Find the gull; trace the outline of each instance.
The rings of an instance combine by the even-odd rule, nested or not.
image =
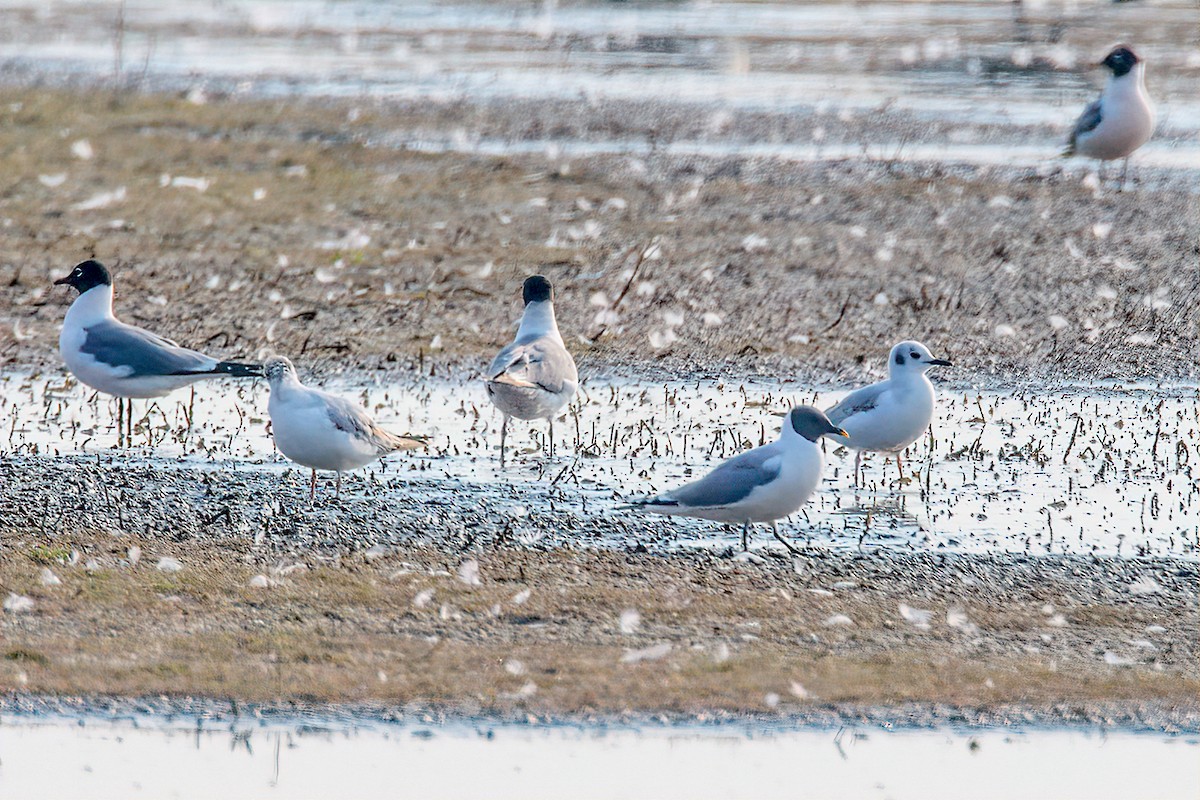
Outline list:
[[[725,461],[703,478],[659,495],[635,499],[626,507],[659,514],[687,516],[729,523],[742,523],[741,544],[743,551],[747,550],[750,526],[754,523],[770,522],[775,536],[790,550],[794,549],[779,535],[776,521],[797,511],[813,493],[820,480],[824,463],[821,449],[816,443],[823,435],[847,435],[820,410],[810,406],[797,406],[787,414],[779,437],[775,442],[755,448]]]
[[[929,426],[932,418],[935,395],[934,388],[925,373],[933,366],[952,366],[950,361],[934,358],[924,345],[915,341],[903,341],[893,347],[889,355],[889,379],[855,390],[825,412],[830,420],[848,431],[848,438],[830,437],[856,450],[855,481],[857,485],[862,451],[895,453],[902,482],[903,476],[901,452],[919,438]]]
[[[1104,161],[1124,159],[1120,188],[1124,188],[1130,155],[1152,137],[1155,121],[1155,115],[1144,86],[1145,63],[1127,45],[1117,45],[1099,65],[1109,68],[1112,73],[1099,99],[1091,103],[1078,119],[1071,133],[1064,156],[1079,155],[1100,160],[1102,169]]]
[[[270,387],[268,409],[273,437],[278,450],[289,459],[312,470],[310,485],[310,502],[315,502],[317,469],[337,471],[337,495],[340,496],[342,472],[361,467],[392,452],[426,446],[421,439],[395,435],[379,427],[365,409],[350,401],[332,394],[305,386],[298,378],[294,365],[285,357],[273,356],[263,364]]]
[[[553,456],[553,418],[573,397],[578,387],[578,376],[575,362],[567,350],[557,327],[553,303],[553,288],[544,276],[536,275],[527,278],[523,285],[524,312],[514,341],[499,352],[489,367],[485,383],[488,397],[503,415],[500,438],[500,463],[503,468],[508,421],[512,416],[522,420],[546,419],[549,423],[550,456]]]
[[[262,377],[261,365],[218,360],[181,346],[146,330],[122,322],[113,315],[113,281],[104,265],[97,260],[86,260],[76,265],[69,275],[53,283],[74,287],[80,293],[66,313],[59,341],[60,354],[72,374],[82,383],[95,390],[115,396],[118,400],[118,436],[120,440],[125,401],[129,403],[128,434],[132,433],[132,400],[160,397],[201,380],[217,377]]]

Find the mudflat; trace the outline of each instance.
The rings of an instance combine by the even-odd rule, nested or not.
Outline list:
[[[899,332],[920,338],[980,380],[1153,378],[1195,376],[1200,290],[1194,229],[1198,201],[1191,170],[1161,171],[1119,193],[1060,170],[962,166],[866,158],[799,163],[767,158],[660,155],[571,157],[423,153],[386,146],[400,132],[452,124],[443,108],[393,102],[290,101],[214,98],[201,105],[165,95],[10,88],[3,90],[5,147],[0,164],[12,178],[4,196],[5,236],[0,245],[0,364],[50,367],[67,293],[49,284],[82,257],[96,256],[114,266],[119,314],[171,337],[230,358],[272,348],[316,370],[393,370],[483,363],[511,332],[522,278],[539,271],[556,283],[562,326],[585,375],[621,368],[674,375],[792,374],[799,378],[854,379],[881,360]],[[538,114],[575,119],[573,105],[549,103]],[[502,129],[497,107],[473,121]]]
[[[509,338],[521,279],[540,271],[557,285],[560,322],[583,373],[685,378],[771,374],[840,385],[867,379],[901,330],[956,362],[959,380],[989,387],[1052,379],[1194,380],[1200,285],[1194,229],[1198,199],[1187,172],[1164,171],[1118,195],[1059,170],[957,166],[872,158],[799,163],[747,157],[427,154],[388,146],[389,134],[447,122],[436,112],[403,103],[209,98],[203,105],[164,95],[7,87],[2,91],[5,188],[0,263],[0,364],[44,378],[61,369],[54,347],[68,295],[49,284],[78,260],[96,255],[113,267],[122,317],[227,359],[280,351],[318,375],[467,374]],[[280,495],[274,475],[238,474],[235,494],[211,466],[183,471],[155,460],[106,453],[92,460],[23,455],[0,461],[6,514],[0,522],[0,590],[18,600],[0,619],[0,684],[14,695],[211,697],[266,703],[360,704],[376,710],[413,703],[505,713],[851,713],[863,707],[939,708],[1200,726],[1195,559],[915,552],[762,549],[751,556],[592,546],[658,526],[635,518],[537,511],[535,525],[553,533],[548,542],[519,540],[468,501],[436,507],[403,498],[403,479],[353,484],[350,498],[309,508]],[[261,527],[242,527],[229,505],[263,505]],[[88,510],[115,498],[122,507],[118,523]],[[569,119],[572,107],[547,104],[538,113]]]

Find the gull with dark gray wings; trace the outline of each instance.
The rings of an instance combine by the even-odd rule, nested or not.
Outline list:
[[[814,492],[820,481],[824,462],[818,442],[821,437],[833,435],[845,436],[846,432],[830,421],[823,412],[810,406],[797,406],[787,414],[780,436],[775,442],[747,451],[724,462],[703,478],[662,494],[633,500],[628,507],[659,514],[686,516],[742,525],[741,544],[743,550],[747,550],[750,525],[768,521],[776,538],[792,549],[779,535],[776,522],[798,510]]]
[[[219,360],[186,348],[144,329],[120,321],[113,313],[113,286],[109,271],[97,260],[87,260],[76,265],[68,276],[55,281],[55,285],[70,285],[80,293],[66,313],[59,341],[61,355],[71,373],[82,383],[96,390],[119,398],[119,416],[124,414],[126,400],[132,412],[132,399],[156,398],[199,381],[217,377],[262,377],[261,365]]]
[[[488,369],[485,384],[488,397],[503,415],[500,439],[500,465],[504,466],[507,429],[510,418],[525,420],[546,419],[549,423],[549,454],[553,455],[553,419],[573,398],[578,387],[578,376],[575,362],[566,348],[557,326],[553,302],[553,288],[544,276],[530,276],[523,284],[524,313],[514,341],[499,352]]]

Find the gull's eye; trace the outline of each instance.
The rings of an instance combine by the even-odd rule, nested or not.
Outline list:
[[[915,360],[920,358],[919,354],[915,352],[910,352],[910,357]]]

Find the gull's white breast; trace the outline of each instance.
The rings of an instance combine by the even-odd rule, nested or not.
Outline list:
[[[1076,139],[1076,152],[1082,156],[1104,160],[1124,159],[1151,138],[1154,127],[1154,112],[1136,74],[1131,73],[1123,78],[1112,80],[1106,88],[1101,101],[1101,122],[1093,130],[1079,134]]]
[[[312,469],[344,471],[361,467],[378,458],[378,452],[370,442],[337,428],[330,417],[328,408],[319,395],[305,388],[272,389],[268,406],[274,440],[279,451],[289,459]]]
[[[934,388],[925,376],[921,375],[911,380],[895,381],[880,395],[874,407],[852,415],[838,424],[850,435],[848,439],[837,436],[829,437],[854,449],[882,452],[900,451],[916,441],[927,429],[932,419],[934,404]]]

